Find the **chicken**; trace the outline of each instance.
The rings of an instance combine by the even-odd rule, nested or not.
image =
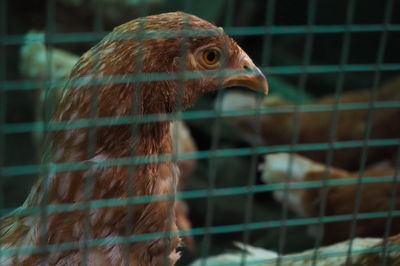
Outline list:
[[[400,242],[400,235],[395,235],[387,239],[387,241],[383,240],[379,241],[379,243],[370,248],[379,250],[374,252],[370,252],[360,255],[351,266],[362,266],[377,265],[379,264],[391,266],[396,266],[400,265],[400,256],[399,252]],[[381,252],[385,250],[385,253]]]
[[[78,62],[79,56],[57,48],[51,49],[47,49],[43,42],[32,42],[21,47],[20,52],[20,73],[24,78],[33,80],[37,82],[39,87],[45,87],[46,82],[50,81],[59,84],[66,83],[69,75],[74,65]],[[177,131],[179,132],[175,138],[173,138],[174,146],[178,148],[177,153],[190,153],[197,150],[196,144],[187,125],[182,120],[177,123]],[[185,181],[190,176],[196,165],[196,161],[194,160],[183,160],[178,162],[181,177],[179,187],[183,190],[185,187]],[[36,102],[36,112],[39,121],[45,100],[45,91],[40,91],[40,95]],[[26,35],[26,40],[35,40],[39,39],[44,40],[44,35],[37,31],[32,31]],[[51,92],[56,92],[50,97],[52,102],[58,102],[61,95],[62,89],[52,87]],[[35,136],[35,143],[42,144],[42,134]],[[175,128],[174,121],[171,127],[172,134]],[[34,134],[38,134],[43,133],[40,131],[35,131]],[[47,53],[52,54],[47,59]],[[50,60],[50,67],[48,64],[48,59]]]
[[[328,181],[349,180],[354,184],[329,186],[325,188],[320,186],[312,188],[302,189],[297,189],[291,188],[288,190],[287,203],[288,208],[300,216],[305,217],[319,217],[320,213],[320,205],[323,199],[324,191],[326,189],[326,204],[324,216],[333,216],[351,214],[355,206],[356,198],[360,197],[359,213],[388,212],[390,208],[392,197],[394,197],[394,210],[400,210],[400,199],[399,195],[393,195],[392,189],[392,182],[384,181],[380,183],[367,183],[363,184],[361,193],[357,195],[357,179],[360,173],[356,172],[350,172],[336,168],[330,168],[327,178]],[[267,183],[284,183],[287,179],[290,184],[298,182],[312,182],[323,181],[325,176],[325,166],[296,154],[291,155],[286,153],[265,155],[265,162],[260,166],[263,181]],[[357,220],[355,231],[355,236],[362,237],[383,237],[385,232],[387,220],[387,215],[383,218],[377,218],[361,219]],[[324,223],[323,237],[324,243],[334,243],[348,239],[350,235],[351,225],[351,220],[345,221]],[[395,172],[394,168],[387,168],[383,169],[367,169],[364,173],[362,177],[388,178],[393,179]],[[400,233],[400,218],[395,215],[392,219],[391,234]],[[277,190],[273,192],[274,197],[278,202],[285,203],[285,192],[282,190]],[[316,234],[314,226],[310,232]],[[289,173],[289,164],[292,163],[291,170]],[[399,192],[400,185],[396,185]]]
[[[341,242],[330,246],[325,246],[318,249],[319,250],[312,249],[297,253],[281,255],[279,265],[286,266],[310,266],[314,265],[325,266],[344,266],[349,258],[349,265],[354,266],[366,266],[379,265],[383,262],[380,250],[383,246],[385,241],[379,238],[355,238],[352,242],[352,253],[348,258],[347,254],[349,249],[350,241]],[[203,259],[198,259],[189,266],[200,266],[204,260],[207,266],[228,265],[240,265],[245,258],[245,265],[249,265],[268,266],[277,265],[278,254],[272,251],[239,243],[234,244],[242,251],[240,252],[231,252]],[[400,256],[396,250],[390,250],[390,248],[398,248],[400,243],[400,235],[396,235],[388,239],[387,244],[388,251],[386,254],[386,265],[391,266],[397,266],[400,262]],[[245,252],[245,257],[243,255]]]
[[[97,118],[133,117],[137,118],[156,117],[162,121],[128,124],[124,123],[106,124],[95,127],[78,127],[58,130],[49,134],[50,160],[57,164],[84,162],[85,169],[51,172],[34,186],[23,207],[82,203],[88,200],[122,199],[121,205],[49,213],[45,220],[39,215],[28,216],[18,215],[19,209],[1,221],[1,240],[3,249],[47,245],[52,246],[67,243],[77,243],[73,247],[48,253],[19,254],[7,257],[1,256],[1,265],[37,265],[41,262],[50,265],[77,265],[87,258],[86,265],[120,265],[125,262],[130,265],[174,265],[179,256],[176,250],[180,240],[174,233],[177,229],[174,197],[163,199],[132,205],[122,204],[127,197],[132,196],[140,198],[158,195],[173,195],[177,188],[179,173],[177,166],[170,160],[161,160],[159,155],[170,155],[173,151],[169,121],[162,120],[166,115],[189,107],[203,94],[224,87],[241,86],[265,92],[269,89],[265,77],[243,50],[218,27],[195,16],[179,12],[174,12],[140,18],[117,27],[99,43],[83,55],[74,67],[52,119],[53,124],[68,123],[71,127],[75,121]],[[172,79],[164,80],[144,80],[133,82],[130,78],[139,72],[151,79],[153,73],[171,73]],[[152,234],[159,233],[147,241],[120,243],[112,240],[120,237]],[[149,160],[134,166],[125,164],[105,165],[106,160],[124,159],[133,156],[136,163],[141,158]],[[198,76],[179,81],[180,76],[173,76],[181,69]],[[111,239],[83,249],[82,240]],[[205,30],[204,34],[182,38],[182,29],[190,29],[189,33]],[[153,32],[178,34],[174,36],[154,37]],[[223,66],[232,75],[217,76]],[[182,59],[182,48],[188,52]],[[138,34],[143,27],[145,31],[143,35]],[[41,232],[42,224],[46,232]],[[140,35],[146,38],[139,40]]]
[[[63,50],[55,48],[51,49],[47,49],[43,43],[36,40],[44,40],[44,34],[37,31],[31,31],[26,35],[26,39],[32,42],[21,47],[20,52],[20,72],[23,77],[37,82],[39,87],[46,87],[45,83],[51,80],[51,83],[55,82],[61,85],[64,81],[66,84],[69,74],[73,67],[79,60],[78,56]],[[171,134],[174,134],[176,124],[177,135],[173,137],[173,146],[177,148],[176,154],[188,153],[195,152],[197,148],[189,129],[183,121],[174,121],[171,126]],[[187,180],[191,175],[196,165],[196,160],[181,160],[177,162],[180,172],[180,176],[178,190],[184,190]],[[184,230],[191,230],[191,223],[188,217],[188,209],[185,202],[181,201],[177,206],[177,224],[179,229]],[[42,89],[37,92],[36,107],[36,117],[39,122],[43,113],[43,107],[46,102],[46,91]],[[62,88],[53,88],[48,96],[52,103],[58,102],[61,96]],[[34,131],[34,142],[37,146],[39,151],[42,145],[43,131]],[[190,236],[185,236],[183,239],[185,246],[191,249],[194,249],[194,239]],[[50,66],[48,66],[48,60],[50,60]],[[49,112],[49,106],[45,109]],[[49,58],[47,53],[51,54]]]
[[[298,143],[302,144],[319,143],[328,143],[331,139],[331,132],[334,132],[333,141],[362,141],[365,137],[365,132],[367,128],[368,108],[343,110],[338,112],[337,129],[333,130],[331,125],[334,118],[334,109],[335,98],[332,94],[306,105],[317,107],[327,107],[332,109],[326,111],[308,112],[300,112],[299,119]],[[275,109],[280,112],[266,114],[261,116],[261,126],[258,125],[257,116],[246,116],[230,118],[226,120],[240,130],[249,142],[262,143],[268,145],[289,145],[296,131],[294,105],[279,96],[267,97],[260,106],[271,110]],[[400,116],[400,107],[377,108],[373,110],[372,128],[369,139],[373,140],[384,139],[397,139],[400,134],[400,123],[394,123]],[[362,151],[362,147],[350,148],[333,149],[333,166],[352,171],[359,169],[359,161]],[[255,98],[244,93],[230,92],[225,95],[222,105],[222,111],[253,109],[257,107]],[[396,78],[377,89],[377,103],[381,104],[387,102],[400,101],[400,78]],[[340,104],[346,108],[352,103],[358,105],[363,104],[368,107],[372,93],[370,89],[346,92],[340,96]],[[367,165],[385,159],[389,156],[394,156],[397,146],[393,145],[390,146],[368,146]],[[314,150],[301,153],[301,154],[319,162],[325,162],[328,150]],[[261,138],[261,142],[256,140]]]

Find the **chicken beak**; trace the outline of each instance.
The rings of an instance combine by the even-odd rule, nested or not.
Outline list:
[[[249,72],[249,74],[245,74],[236,76],[231,76],[224,79],[223,84],[223,88],[232,87],[244,87],[256,91],[262,92],[268,95],[268,83],[265,77],[261,71],[252,61],[246,54],[240,61],[241,66],[244,71]]]

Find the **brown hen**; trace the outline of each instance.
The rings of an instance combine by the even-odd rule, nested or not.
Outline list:
[[[354,179],[353,184],[331,186],[324,188],[293,189],[288,190],[287,198],[284,190],[280,190],[274,191],[274,196],[277,201],[288,205],[288,208],[297,214],[303,217],[318,217],[320,214],[320,207],[326,190],[326,203],[323,216],[334,216],[352,214],[355,207],[357,197],[359,197],[360,203],[358,213],[364,213],[386,212],[390,211],[391,201],[394,200],[394,210],[400,210],[400,198],[399,194],[393,195],[392,182],[383,181],[385,182],[369,183],[363,184],[362,189],[358,195],[357,180],[355,180],[361,174],[358,172],[350,172],[336,168],[331,168],[326,176],[327,180]],[[264,182],[269,183],[279,183],[288,182],[292,184],[298,182],[308,182],[323,181],[326,174],[324,165],[310,160],[294,153],[292,159],[289,153],[279,153],[265,156],[265,163],[260,166]],[[383,218],[358,219],[356,224],[354,236],[361,237],[384,237],[387,223],[387,215]],[[346,240],[349,238],[351,230],[351,221],[345,221],[324,223],[323,240],[328,244]],[[386,168],[382,169],[368,169],[363,173],[362,177],[387,178],[393,179],[396,171],[392,168]],[[400,217],[393,216],[389,234],[400,234]],[[315,234],[315,227],[311,227],[310,233]],[[400,185],[397,184],[397,192],[400,188]]]
[[[271,145],[289,145],[298,131],[297,143],[302,144],[327,143],[332,140],[344,142],[351,141],[363,141],[368,127],[369,109],[369,104],[373,96],[371,88],[357,91],[346,91],[340,97],[339,103],[344,107],[349,107],[353,103],[358,109],[345,109],[337,112],[336,128],[331,127],[336,118],[334,110],[336,99],[334,95],[328,95],[305,105],[312,107],[329,107],[328,111],[302,112],[298,114],[289,110],[294,110],[294,104],[278,96],[268,97],[262,102],[261,107],[271,110],[275,109],[282,112],[266,114],[261,116],[261,127],[256,116],[247,116],[237,117],[226,119],[242,133],[249,142]],[[397,139],[400,135],[400,125],[397,121],[400,116],[400,108],[389,105],[383,108],[374,108],[372,112],[370,140],[391,139]],[[335,148],[332,152],[333,156],[333,165],[351,171],[359,169],[359,159],[362,153],[362,147]],[[222,106],[223,110],[241,109],[255,109],[257,106],[255,98],[244,93],[230,92],[225,95]],[[377,91],[375,106],[394,101],[400,101],[400,78],[396,78],[379,87]],[[393,157],[397,149],[397,145],[383,145],[379,146],[368,146],[367,164],[378,162]],[[325,150],[313,150],[302,152],[301,154],[319,162],[325,162],[329,151]],[[298,117],[299,124],[297,129],[295,121]],[[259,142],[254,141],[259,138]]]
[[[197,17],[179,12],[151,16],[134,20],[115,28],[113,32],[82,56],[72,71],[71,76],[53,117],[54,122],[102,118],[154,115],[162,119],[165,115],[191,106],[201,94],[217,90],[221,87],[241,86],[266,92],[268,88],[265,78],[243,50],[219,28]],[[87,170],[57,172],[49,174],[46,182],[38,182],[26,200],[25,207],[47,204],[79,203],[85,201],[117,198],[124,199],[131,195],[130,188],[134,197],[175,194],[179,176],[178,170],[174,162],[158,160],[157,155],[170,155],[173,151],[169,121],[148,122],[148,123],[105,125],[94,128],[78,128],[56,131],[48,136],[51,149],[51,160],[58,164],[77,162],[84,162],[91,167]],[[46,221],[38,216],[19,216],[14,213],[1,221],[1,238],[3,248],[11,248],[70,243],[80,243],[87,240],[128,236],[161,232],[165,233],[177,231],[174,198],[131,206],[124,205],[48,214]],[[180,241],[177,236],[159,237],[145,242],[113,243],[90,247],[86,251],[78,244],[76,249],[49,253],[20,254],[10,257],[1,256],[2,264],[37,265],[41,262],[50,265],[78,265],[86,261],[88,265],[173,265],[179,257],[176,249]],[[181,69],[197,74],[198,78],[179,80],[179,75],[171,80],[134,82],[122,80],[112,83],[108,82],[110,77],[125,78],[134,73],[176,73]],[[100,166],[99,163],[119,158],[128,158],[132,155],[152,159],[149,163],[129,167],[125,164],[114,166]],[[184,38],[179,36],[156,38],[152,33],[159,32],[183,33],[182,29],[207,30],[202,36],[196,36]],[[218,77],[219,69],[236,70],[235,75]],[[41,223],[45,223],[45,234],[41,234]],[[105,82],[93,83],[100,78],[105,78]],[[134,214],[128,216],[130,206]],[[138,35],[147,39],[138,40]],[[184,50],[188,55],[182,58]],[[145,34],[139,34],[143,28]]]

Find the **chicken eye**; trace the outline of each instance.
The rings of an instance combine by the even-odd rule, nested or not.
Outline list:
[[[220,60],[221,54],[219,50],[215,48],[211,48],[213,49],[208,49],[203,52],[203,61],[206,67],[216,67]]]

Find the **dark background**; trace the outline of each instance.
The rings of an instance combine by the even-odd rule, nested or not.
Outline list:
[[[256,0],[236,1],[230,0],[175,1],[171,0],[145,1],[129,1],[140,3],[125,5],[122,0],[110,5],[108,1],[23,1],[19,0],[9,1],[2,0],[2,14],[7,16],[2,18],[1,35],[22,35],[32,29],[45,30],[56,33],[91,32],[108,32],[115,26],[139,16],[179,10],[189,12],[227,28],[232,27],[266,26],[277,25],[294,26],[307,25],[311,8],[306,0],[280,0],[275,2]],[[303,64],[305,54],[306,34],[284,34],[265,36],[233,36],[258,65],[267,71],[269,66],[298,66]],[[250,173],[252,159],[258,162],[262,158],[238,157],[225,158],[201,160],[188,185],[188,189],[203,189],[208,187],[210,173],[215,175],[216,188],[245,186],[253,178],[255,183],[259,182],[257,174]],[[199,150],[210,150],[215,124],[220,127],[217,148],[233,148],[249,146],[239,135],[222,120],[208,119],[188,121]],[[10,166],[34,164],[39,162],[31,134],[0,135],[3,140],[0,149],[0,165]],[[35,112],[34,91],[14,91],[2,94],[4,106],[0,106],[0,112],[6,123],[31,122],[35,120]],[[310,65],[336,65],[340,63],[341,50],[344,34],[340,33],[313,34],[313,44]],[[350,51],[347,64],[376,64],[378,47],[382,36],[381,32],[351,33]],[[226,196],[214,198],[213,225],[242,224],[245,220],[247,196]],[[24,175],[15,177],[6,177],[1,179],[2,207],[6,209],[20,206],[36,176]],[[316,5],[315,20],[313,25],[342,25],[346,23],[346,15],[349,0],[319,0]],[[384,24],[386,1],[365,0],[356,2],[353,24]],[[335,92],[339,72],[326,74],[308,74],[305,86],[306,99],[311,99]],[[251,222],[281,220],[281,206],[274,202],[269,193],[257,193],[254,197]],[[0,79],[10,81],[19,80],[19,45],[2,45],[0,67]],[[301,101],[298,91],[300,75],[268,75],[272,93],[291,95],[293,101]],[[284,252],[291,252],[313,247],[314,242],[306,236],[306,227],[287,227],[287,231]],[[252,245],[277,250],[282,231],[273,228],[251,232],[249,240]],[[353,72],[345,76],[344,90],[371,88],[375,72]],[[213,235],[208,253],[215,254],[230,248],[233,241],[243,241],[244,232],[227,234]],[[390,31],[383,63],[400,63],[400,31]],[[189,200],[192,221],[194,227],[204,227],[207,199]],[[95,43],[77,41],[59,44],[55,46],[81,55]],[[204,97],[192,110],[213,108],[216,94]],[[400,1],[394,1],[391,24],[400,24]],[[184,259],[181,263],[199,255],[202,247],[200,236],[197,240],[198,249],[194,254],[184,253]],[[399,74],[399,70],[382,72],[380,83]],[[266,48],[266,40],[270,40],[270,45]],[[215,171],[209,169],[214,163]],[[288,217],[295,217],[290,212]]]

